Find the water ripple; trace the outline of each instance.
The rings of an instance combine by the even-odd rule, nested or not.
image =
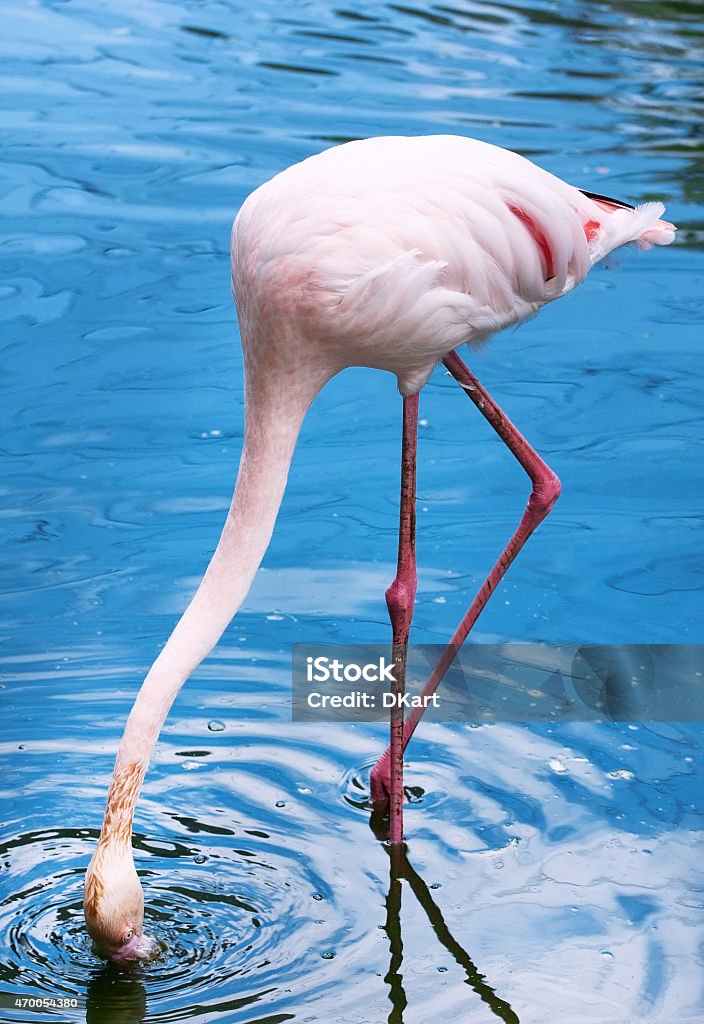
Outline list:
[[[0,68],[3,133],[0,252],[4,432],[0,515],[7,539],[0,555],[3,840],[0,849],[0,989],[16,994],[77,996],[81,1005],[65,1019],[102,1024],[150,1021],[260,1024],[291,1020],[345,1024],[579,1020],[581,1024],[691,1024],[702,1019],[702,998],[692,985],[701,961],[702,734],[695,726],[544,728],[421,726],[407,755],[407,862],[392,863],[367,803],[369,771],[387,736],[383,728],[291,724],[289,646],[302,641],[386,642],[390,636],[384,598],[396,557],[399,407],[393,379],[360,368],[331,381],[306,418],[274,540],[249,599],[221,645],[180,694],[156,751],[137,813],[135,857],[145,887],[147,922],[164,947],[155,962],[126,968],[101,960],[82,928],[81,886],[102,814],[115,748],[136,689],[207,564],[230,499],[242,438],[242,373],[228,274],[229,224],[245,196],[276,171],[329,145],[375,134],[465,132],[532,156],[568,181],[634,202],[663,197],[681,233],[670,250],[620,254],[574,293],[472,358],[482,380],[564,480],[562,497],[485,610],[476,639],[700,642],[702,574],[691,559],[701,518],[700,435],[702,280],[701,69],[704,41],[698,2],[512,0],[288,5],[142,1],[4,4]],[[448,636],[517,521],[528,493],[524,475],[440,370],[421,395],[418,525],[419,587],[413,639],[440,642]],[[15,1022],[42,1018],[10,1004],[2,1013]]]

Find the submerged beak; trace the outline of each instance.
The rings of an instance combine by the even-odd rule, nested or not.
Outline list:
[[[144,934],[135,934],[130,940],[117,950],[109,954],[110,961],[124,961],[150,959],[154,957],[159,950],[159,945],[157,941],[151,937]]]

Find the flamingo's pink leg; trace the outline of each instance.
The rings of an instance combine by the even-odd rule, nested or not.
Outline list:
[[[444,364],[479,410],[503,440],[530,477],[533,489],[518,527],[466,612],[423,689],[422,694],[427,697],[434,693],[490,597],[525,542],[550,511],[560,493],[560,481],[495,403],[455,351],[444,359]],[[386,748],[371,773],[371,794],[373,802],[381,802],[389,792],[390,748]],[[403,743],[404,751],[423,713],[423,707],[412,709],[405,721]]]
[[[397,695],[404,694],[408,640],[413,613],[417,582],[415,546],[415,516],[417,429],[419,395],[415,395],[403,399],[403,420],[399,540],[396,578],[386,592],[386,600],[393,632],[393,655],[395,680],[391,690]],[[389,836],[391,844],[401,844],[403,839],[403,752],[405,748],[404,717],[403,706],[391,708],[390,721],[390,745],[388,749],[389,773],[389,787],[383,796],[386,801],[388,792],[390,821]]]

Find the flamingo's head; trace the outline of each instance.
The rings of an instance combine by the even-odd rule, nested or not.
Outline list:
[[[143,933],[144,902],[142,889],[129,851],[119,851],[99,845],[91,861],[86,876],[84,896],[84,911],[87,930],[98,947],[112,960],[133,960],[150,958],[158,949],[158,944],[151,938]]]

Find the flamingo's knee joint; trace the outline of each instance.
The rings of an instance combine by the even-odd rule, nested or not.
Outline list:
[[[546,466],[533,480],[533,487],[529,501],[529,505],[540,522],[545,518],[556,502],[561,492],[561,483],[557,475]]]
[[[403,633],[407,634],[410,628],[414,607],[416,588],[416,580],[415,575],[410,575],[406,580],[397,576],[385,593],[387,606],[394,634]]]

